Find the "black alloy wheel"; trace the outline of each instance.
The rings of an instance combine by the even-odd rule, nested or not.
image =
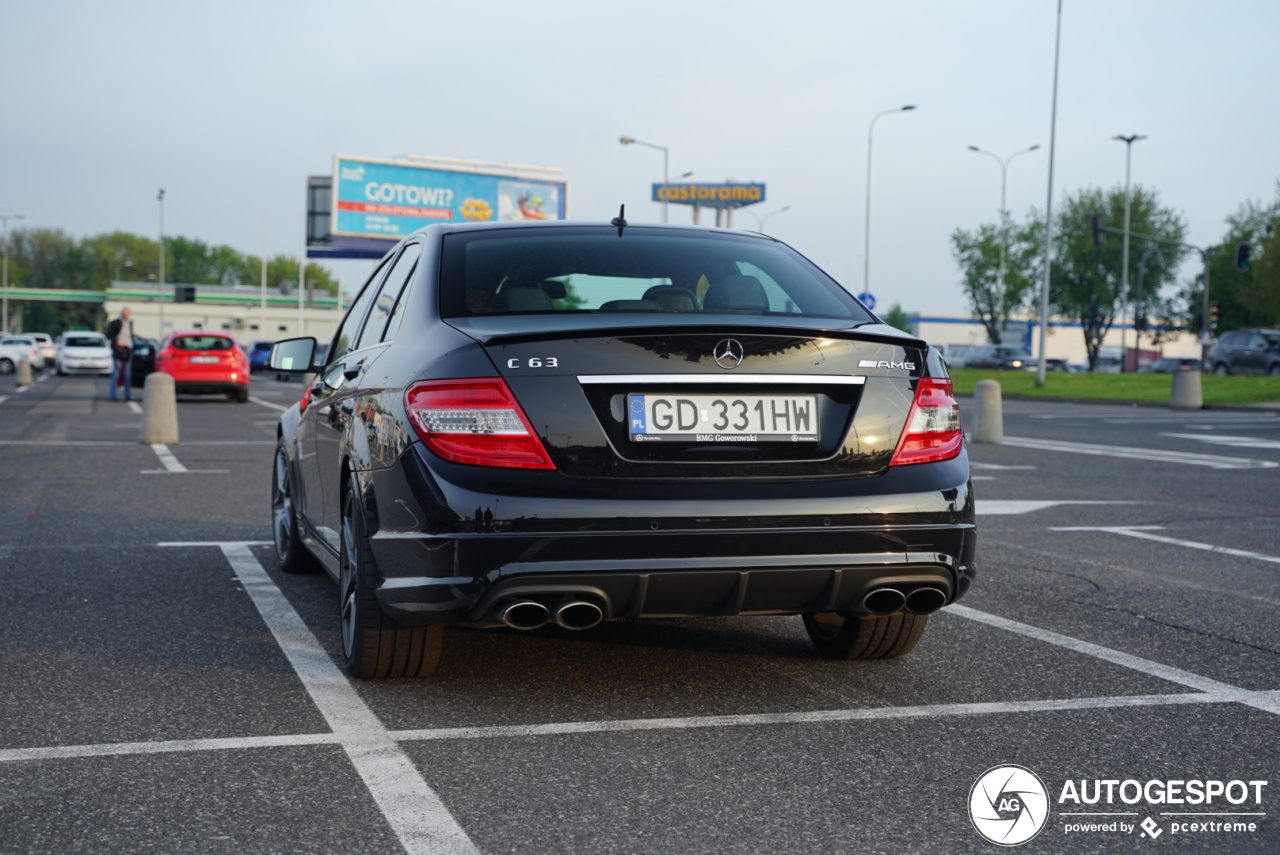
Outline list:
[[[803,614],[803,622],[811,640],[820,653],[830,658],[850,660],[865,660],[894,658],[910,652],[919,640],[927,623],[927,616],[902,613],[883,616],[849,617],[833,612]]]
[[[273,469],[271,510],[272,514],[273,540],[278,561],[285,572],[294,574],[315,572],[319,565],[302,542],[293,494],[293,485],[286,452],[282,445],[277,445]]]
[[[426,677],[437,671],[443,650],[444,626],[439,623],[417,628],[403,625],[384,614],[374,594],[378,581],[378,574],[370,547],[364,515],[355,484],[349,484],[343,498],[339,586],[340,594],[340,618],[343,653],[350,676],[364,679]]]

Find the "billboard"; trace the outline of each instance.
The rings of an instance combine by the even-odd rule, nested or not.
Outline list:
[[[506,220],[565,219],[567,212],[567,182],[502,174],[444,169],[440,167],[336,155],[334,160],[331,232],[336,237],[399,239],[430,223]]]
[[[713,184],[696,183],[670,184],[654,183],[652,200],[702,207],[721,208],[731,208],[742,207],[765,201],[766,195],[766,185],[759,183],[735,183]]]

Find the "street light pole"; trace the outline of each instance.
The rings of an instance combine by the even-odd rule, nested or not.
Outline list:
[[[883,111],[875,115],[869,124],[867,154],[866,197],[865,202],[864,229],[864,269],[862,297],[864,302],[869,293],[869,252],[870,236],[871,202],[872,149],[874,126],[879,118],[890,114],[909,111],[916,109],[916,105],[906,105],[899,108]]]
[[[1051,275],[1053,179],[1056,143],[1056,116],[1059,72],[1062,0],[1058,0],[1056,19],[1054,67],[1051,109],[1051,120],[1045,225],[1045,239],[1043,263],[1043,273],[1040,296],[1040,331],[1036,380],[1036,387],[1044,387],[1046,379],[1046,348],[1049,329],[1049,315],[1048,298]]]
[[[1130,175],[1132,143],[1148,137],[1142,135],[1132,134],[1128,136],[1120,135],[1113,136],[1113,140],[1123,141],[1126,145],[1125,192],[1124,230],[1122,245],[1122,280],[1120,297],[1121,301],[1121,344],[1122,350],[1121,371],[1124,372],[1127,366],[1127,359],[1124,355],[1126,337],[1123,320],[1124,308],[1128,299],[1129,245],[1130,218],[1131,210]]]
[[[790,206],[784,206],[761,217],[753,212],[743,208],[742,211],[752,216],[757,220],[758,230],[761,234],[764,234],[764,224],[768,219],[777,214],[783,213],[790,210]]]
[[[663,223],[668,223],[668,203],[666,197],[670,181],[669,174],[669,153],[666,147],[638,140],[632,137],[624,136],[619,138],[620,144],[627,145],[635,144],[663,151],[663,187],[661,204],[662,218]]]
[[[969,150],[994,158],[1001,167],[1000,240],[1000,249],[997,287],[1000,298],[999,333],[1003,334],[1006,309],[1006,295],[1004,282],[1006,269],[1007,219],[1006,203],[1007,173],[1008,165],[1015,157],[1032,152],[1040,148],[1039,143],[1028,148],[1014,153],[1003,159],[993,153],[972,145],[968,146]]]
[[[157,197],[159,205],[159,320],[159,328],[158,339],[163,341],[164,337],[165,268],[164,223],[164,207],[163,203],[165,194],[164,188],[160,188]]]
[[[24,214],[14,214],[12,215],[0,215],[0,224],[4,225],[0,233],[0,249],[3,253],[2,296],[3,305],[1,333],[9,333],[8,292],[9,286],[8,279],[7,234],[8,222],[12,219],[19,220],[24,219]]]

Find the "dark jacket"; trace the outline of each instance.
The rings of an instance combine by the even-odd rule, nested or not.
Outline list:
[[[129,358],[131,349],[119,346],[117,340],[120,334],[122,326],[122,319],[118,317],[109,322],[106,328],[106,336],[109,340],[115,359],[122,360]],[[131,318],[128,322],[131,339],[133,334],[133,324]]]

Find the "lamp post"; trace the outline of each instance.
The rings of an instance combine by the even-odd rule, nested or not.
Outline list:
[[[1037,144],[1014,153],[1003,159],[993,153],[972,145],[968,146],[969,150],[992,157],[1001,166],[1000,239],[1000,247],[997,288],[1000,298],[999,332],[1003,333],[1006,308],[1006,295],[1004,281],[1006,269],[1007,225],[1006,197],[1008,164],[1016,157],[1039,149],[1041,145]]]
[[[8,282],[7,233],[8,223],[10,219],[19,220],[24,219],[24,214],[14,214],[12,215],[0,215],[0,224],[4,225],[0,233],[0,250],[3,254],[2,295],[3,306],[2,317],[2,326],[0,326],[0,332],[9,333],[8,296]]]
[[[864,302],[869,293],[869,252],[871,209],[872,144],[874,128],[878,119],[886,115],[915,110],[916,105],[906,105],[899,108],[883,111],[875,115],[869,124],[867,154],[866,196],[865,203],[864,232],[864,265],[863,290],[862,294]]]
[[[666,189],[670,182],[668,166],[669,153],[666,147],[638,140],[628,136],[623,136],[619,138],[620,144],[627,145],[637,144],[662,151],[663,155],[663,197],[661,201],[662,223],[668,222],[668,203],[666,199]]]
[[[1146,138],[1146,136],[1134,134],[1128,136],[1120,135],[1113,136],[1113,140],[1121,141],[1126,144],[1125,193],[1124,232],[1122,246],[1122,265],[1121,304],[1121,345],[1122,349],[1121,372],[1127,367],[1127,359],[1123,355],[1125,347],[1125,333],[1123,321],[1123,312],[1128,296],[1129,246],[1130,217],[1131,209],[1130,174],[1132,143]]]
[[[743,212],[753,216],[757,222],[759,232],[764,234],[764,223],[773,216],[790,210],[790,206],[785,206],[781,208],[766,214],[762,217],[744,208]]]
[[[1049,330],[1048,298],[1051,275],[1052,231],[1052,200],[1056,137],[1056,116],[1058,93],[1062,7],[1062,0],[1058,0],[1056,14],[1054,68],[1051,107],[1051,122],[1045,222],[1045,239],[1043,262],[1043,273],[1040,296],[1040,333],[1036,386],[1041,387],[1045,386],[1047,364],[1046,355],[1047,337]]]
[[[160,188],[157,197],[159,205],[159,274],[158,278],[159,294],[159,327],[158,340],[164,340],[165,266],[164,225],[164,200],[165,192],[164,188]]]

